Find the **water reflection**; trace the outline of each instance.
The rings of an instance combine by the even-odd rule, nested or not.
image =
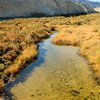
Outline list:
[[[89,67],[82,57],[80,57],[77,53],[79,49],[79,48],[74,47],[70,46],[57,46],[52,44],[51,41],[51,40],[54,35],[53,34],[50,38],[39,44],[39,55],[37,60],[29,66],[24,69],[19,75],[14,82],[7,87],[6,91],[9,90],[14,94],[12,95],[11,93],[8,93],[8,94],[11,98],[9,99],[12,99],[12,96],[14,95],[15,99],[18,100],[67,100],[65,99],[72,100],[79,100],[81,99],[86,100],[90,99],[99,100],[100,98],[100,86],[96,84],[96,83],[91,76],[92,74],[90,70],[89,71]]]

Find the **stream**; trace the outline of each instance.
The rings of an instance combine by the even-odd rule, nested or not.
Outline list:
[[[68,46],[57,46],[51,43],[52,38],[57,34],[53,34],[49,39],[45,40],[41,43],[39,43],[39,54],[37,60],[30,65],[23,69],[14,82],[6,87],[6,91],[10,91],[10,93],[8,93],[10,100],[100,100],[100,85],[97,84],[93,78],[92,75],[93,74],[91,70],[90,71],[90,67],[84,59],[83,57],[79,56],[78,51],[79,53],[79,49],[78,47]]]

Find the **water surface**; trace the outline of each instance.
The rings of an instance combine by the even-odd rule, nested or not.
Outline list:
[[[39,55],[37,60],[29,66],[24,69],[20,74],[15,81],[13,86],[10,91],[13,95],[15,100],[100,100],[100,86],[96,84],[95,80],[92,77],[92,73],[88,65],[84,59],[78,55],[79,49],[80,48],[69,46],[57,46],[52,44],[51,41],[51,40],[54,35],[53,36],[43,42],[39,44]]]

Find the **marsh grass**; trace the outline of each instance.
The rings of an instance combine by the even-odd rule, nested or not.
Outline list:
[[[99,77],[100,75],[100,14],[92,14],[90,15],[81,16],[70,18],[69,19],[70,23],[71,23],[70,25],[66,25],[62,27],[62,26],[59,25],[58,30],[59,30],[59,34],[53,38],[52,42],[58,45],[72,45],[80,47],[80,54],[87,57],[89,62],[93,67],[93,68]]]
[[[60,33],[58,35],[54,37],[52,41],[56,44],[59,45],[72,45],[80,47],[80,54],[87,57],[89,61],[89,62],[97,73],[97,75],[100,75],[100,14],[88,14],[90,15],[85,15],[70,17],[61,17],[35,18],[29,18],[17,19],[5,21],[0,21],[0,64],[4,66],[2,67],[4,68],[0,67],[4,70],[1,70],[1,79],[2,80],[2,78],[5,79],[4,75],[7,76],[13,75],[19,72],[24,67],[29,63],[35,59],[38,53],[38,50],[37,43],[41,42],[44,39],[48,37],[52,32],[52,31],[56,30]],[[2,89],[3,85],[4,87],[4,82],[0,80],[0,88]]]
[[[30,19],[17,19],[5,21],[1,21],[0,24],[0,72],[1,70],[0,79],[4,81],[7,76],[11,76],[19,72],[20,72],[20,70],[32,61],[34,61],[34,60],[38,54],[38,48],[37,43],[41,42],[43,39],[49,37],[49,36],[52,32],[52,30],[53,28],[45,25],[46,22],[47,21],[40,18],[32,18],[34,19],[28,18]],[[4,83],[0,82],[1,90]]]

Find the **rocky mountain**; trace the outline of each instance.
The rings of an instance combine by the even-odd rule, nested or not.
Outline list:
[[[94,8],[100,8],[100,2],[89,2],[89,5]]]
[[[39,1],[35,0],[0,0],[0,18],[15,17],[25,17],[36,16],[34,17],[41,16],[47,16],[62,15],[80,14],[92,13],[96,12],[93,9],[85,5],[79,4],[76,3],[70,0],[37,0]]]
[[[100,13],[100,8],[96,8],[94,9]]]
[[[71,0],[75,2],[88,4],[89,6],[93,8],[97,8],[100,7],[100,2],[94,2],[87,0]]]

